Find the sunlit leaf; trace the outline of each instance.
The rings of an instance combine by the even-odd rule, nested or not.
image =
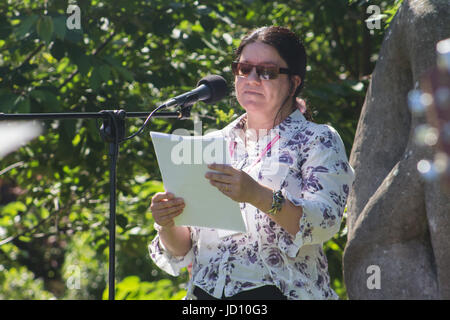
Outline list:
[[[53,20],[50,16],[42,16],[37,20],[36,27],[37,33],[42,40],[44,41],[48,44],[50,41],[53,34],[54,29]]]

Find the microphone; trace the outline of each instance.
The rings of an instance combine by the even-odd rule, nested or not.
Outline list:
[[[191,106],[198,101],[202,101],[206,103],[214,103],[224,98],[227,94],[228,90],[226,81],[223,77],[216,75],[210,75],[201,79],[197,84],[197,88],[173,98],[167,101],[163,104],[166,107],[180,106],[186,107]]]

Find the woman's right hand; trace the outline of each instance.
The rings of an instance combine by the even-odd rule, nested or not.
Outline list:
[[[174,218],[182,213],[185,206],[184,200],[180,197],[176,198],[174,194],[169,192],[158,192],[152,197],[150,209],[153,217],[155,221],[159,226],[164,227],[171,227],[175,225]]]

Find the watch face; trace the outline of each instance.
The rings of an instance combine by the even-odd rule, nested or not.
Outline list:
[[[282,190],[278,191],[273,195],[275,196],[275,200],[278,202],[282,202],[284,200],[284,196],[283,196],[281,191]]]

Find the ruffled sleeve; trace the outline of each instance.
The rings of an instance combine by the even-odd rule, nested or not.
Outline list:
[[[152,241],[148,247],[149,253],[151,258],[158,267],[173,276],[177,276],[180,274],[180,270],[185,267],[194,262],[194,253],[196,250],[196,239],[198,235],[198,231],[197,228],[191,227],[190,228],[191,239],[193,244],[189,252],[184,256],[173,256],[167,251],[162,242],[159,235],[160,226],[155,223],[154,228],[159,232]]]
[[[282,237],[279,244],[281,250],[291,257],[295,257],[302,245],[323,243],[328,240],[339,231],[342,218],[348,196],[354,180],[354,171],[348,162],[343,142],[336,130],[329,125],[321,125],[322,128],[309,144],[300,147],[300,153],[298,165],[299,171],[296,175],[292,175],[288,183],[290,187],[282,188],[283,196],[297,206],[302,206],[303,212],[299,225],[299,230],[295,237]]]

